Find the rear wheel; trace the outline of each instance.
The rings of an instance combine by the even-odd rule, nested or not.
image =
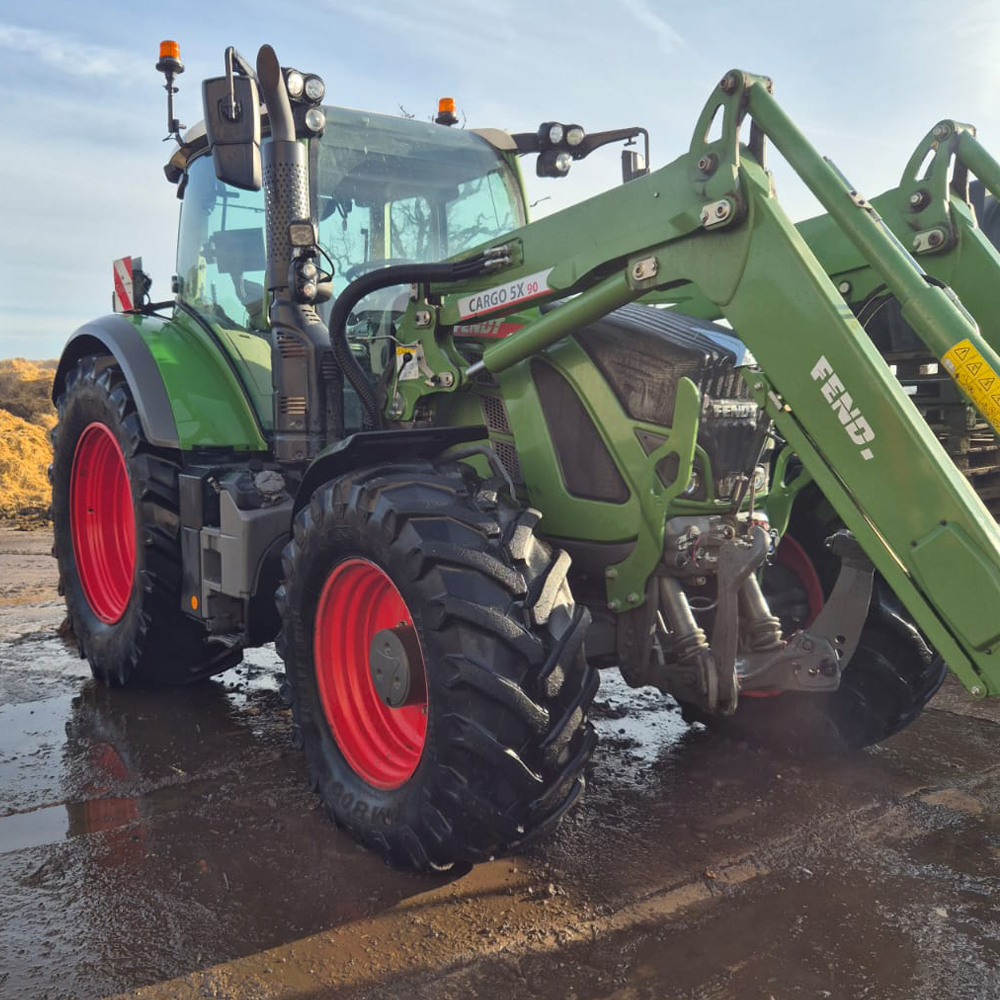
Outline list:
[[[128,383],[111,357],[84,357],[68,374],[57,404],[60,419],[52,433],[54,454],[51,472],[56,555],[60,573],[60,586],[74,633],[97,679],[117,686],[133,680],[158,683],[186,683],[226,669],[241,658],[240,650],[220,650],[207,644],[205,627],[181,612],[181,568],[177,484],[178,456],[151,447],[145,438]]]
[[[422,868],[481,860],[519,845],[551,828],[578,799],[584,788],[583,768],[597,740],[586,715],[599,683],[582,650],[588,613],[574,604],[565,578],[569,561],[533,536],[537,513],[521,509],[461,467],[418,463],[362,470],[322,486],[295,520],[293,538],[284,553],[284,580],[277,597],[284,624],[279,646],[286,663],[295,729],[305,751],[311,781],[334,820],[393,863]]]
[[[709,716],[692,706],[684,706],[685,719],[699,722],[734,739],[768,747],[794,755],[813,755],[842,752],[878,743],[913,723],[942,683],[948,669],[921,636],[883,580],[876,574],[870,611],[856,651],[844,671],[838,691],[827,693],[783,692],[761,696],[743,695],[733,717]],[[811,491],[801,497],[788,535],[782,540],[775,566],[765,571],[763,587],[774,612],[780,616],[786,633],[808,626],[817,615],[839,572],[839,559],[826,548],[824,540],[843,525],[819,494]]]

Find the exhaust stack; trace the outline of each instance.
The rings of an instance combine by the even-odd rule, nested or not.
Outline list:
[[[323,356],[331,355],[328,331],[313,307],[297,301],[289,282],[293,261],[290,233],[291,224],[311,221],[308,168],[305,145],[296,140],[296,127],[284,75],[272,46],[264,45],[257,55],[257,78],[268,113],[272,141],[263,146],[263,177],[267,243],[266,286],[273,294],[270,315],[272,334],[272,382],[274,389],[274,453],[281,462],[305,462],[315,456],[327,442],[327,396],[333,389],[323,378]],[[331,414],[330,423],[337,425],[336,414]]]

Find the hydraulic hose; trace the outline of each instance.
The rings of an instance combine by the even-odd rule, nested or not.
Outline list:
[[[338,368],[357,394],[363,410],[365,429],[377,428],[380,423],[376,396],[365,372],[351,351],[346,332],[346,322],[351,312],[361,299],[379,289],[401,284],[436,283],[449,283],[473,278],[483,272],[491,258],[483,254],[456,262],[397,265],[376,269],[355,279],[336,299],[330,316],[329,331],[331,346]],[[342,435],[343,427],[337,430]]]

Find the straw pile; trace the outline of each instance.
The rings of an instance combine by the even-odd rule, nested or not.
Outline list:
[[[56,414],[49,397],[56,361],[34,362],[19,358],[0,361],[0,518],[24,524],[38,523],[47,520],[50,501],[50,490],[47,471],[52,456],[48,433],[56,421]]]

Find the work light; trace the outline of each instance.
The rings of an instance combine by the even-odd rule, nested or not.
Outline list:
[[[325,95],[325,85],[322,79],[317,76],[309,76],[305,79],[304,86],[304,91],[305,95],[310,101],[317,102],[321,101]]]

